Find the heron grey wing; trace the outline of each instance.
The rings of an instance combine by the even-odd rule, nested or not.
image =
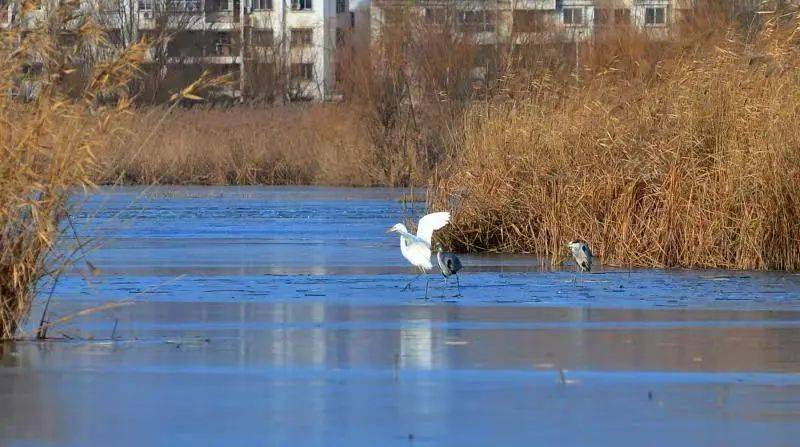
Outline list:
[[[461,261],[460,260],[457,256],[453,255],[452,256],[452,264],[450,268],[453,273],[457,273],[462,267]]]
[[[447,260],[442,256],[444,255],[440,252],[439,251],[436,255],[437,264],[438,264],[440,271],[444,274],[446,273],[447,265]]]
[[[448,274],[453,274],[455,273],[454,264],[452,256],[448,254],[445,261]]]
[[[582,247],[583,252],[587,255],[588,259],[589,258],[593,257],[593,255],[590,248],[589,248],[588,244],[583,244]]]

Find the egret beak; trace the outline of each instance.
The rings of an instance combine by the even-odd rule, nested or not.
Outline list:
[[[394,228],[389,228],[386,232],[387,234],[393,232],[394,232]]]

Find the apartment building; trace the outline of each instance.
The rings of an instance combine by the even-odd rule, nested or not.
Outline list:
[[[615,26],[628,26],[648,31],[655,37],[667,37],[670,25],[684,19],[692,8],[693,0],[517,0],[512,4],[511,29],[517,39],[535,38],[537,33],[555,33],[568,40],[583,41],[588,40],[597,33]]]
[[[628,26],[646,30],[656,37],[666,37],[672,24],[689,14],[695,0],[418,0],[411,3],[401,0],[375,0],[372,4],[370,15],[371,38],[375,40],[380,37],[385,26],[393,24],[399,14],[411,14],[427,23],[440,24],[449,18],[457,29],[471,33],[478,44],[483,45],[499,43],[541,43],[555,40],[578,41],[587,41],[594,35],[613,26]]]
[[[83,0],[82,9],[96,16],[97,22],[107,29],[111,40],[124,46],[142,37],[168,36],[159,48],[154,48],[150,56],[154,60],[163,54],[165,71],[197,72],[199,67],[221,73],[231,73],[237,80],[229,93],[236,97],[267,88],[283,89],[290,99],[327,100],[334,96],[336,54],[343,35],[353,25],[348,0]],[[11,26],[20,4],[18,0],[3,6],[3,26]],[[23,26],[36,26],[37,14],[44,17],[49,0],[45,0],[39,11],[29,14]]]

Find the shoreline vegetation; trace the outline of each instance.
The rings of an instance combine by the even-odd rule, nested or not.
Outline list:
[[[0,124],[0,341],[14,338],[29,316],[31,305],[42,287],[53,283],[62,271],[82,258],[88,241],[81,240],[71,224],[70,215],[74,211],[71,196],[77,189],[87,192],[95,187],[94,181],[101,169],[97,160],[116,139],[128,117],[131,104],[130,86],[138,77],[149,45],[145,42],[134,43],[123,50],[115,50],[102,29],[81,13],[79,2],[60,2],[39,26],[29,29],[13,26],[0,31]],[[221,80],[203,76],[174,95],[173,104],[195,97],[201,88],[216,88]],[[43,315],[37,326],[37,337],[46,339],[46,329],[53,324]],[[27,14],[38,10],[34,4],[25,4],[19,20],[24,23]],[[87,64],[93,54],[113,55]],[[81,82],[75,83],[71,78],[80,72]]]
[[[440,233],[451,248],[467,251],[527,252],[558,259],[567,240],[585,238],[606,265],[795,270],[800,268],[800,31],[796,8],[733,19],[727,10],[698,11],[673,39],[659,40],[628,30],[610,32],[597,38],[577,62],[575,47],[535,47],[528,53],[479,54],[468,38],[408,21],[385,31],[379,56],[352,54],[339,80],[345,101],[335,104],[242,105],[228,108],[196,105],[226,79],[205,77],[173,91],[166,105],[141,104],[135,87],[142,75],[148,41],[115,50],[96,25],[79,15],[76,2],[68,2],[58,7],[43,26],[23,32],[15,26],[3,31],[0,49],[0,86],[6,94],[0,96],[0,339],[11,338],[27,314],[42,278],[56,274],[69,260],[46,261],[64,231],[69,191],[76,186],[89,190],[96,184],[304,184],[370,186],[427,186],[431,208],[451,210],[454,221]],[[479,58],[493,74],[476,86],[472,73]],[[34,95],[22,95],[23,88],[36,90]],[[96,54],[115,55],[92,61]]]
[[[110,140],[118,118],[125,112],[127,102],[123,93],[126,83],[134,76],[145,50],[144,45],[134,45],[117,57],[96,66],[81,92],[70,96],[66,94],[60,81],[73,70],[72,52],[56,44],[53,30],[45,26],[23,34],[18,28],[2,30],[0,39],[0,97],[0,340],[12,339],[27,317],[41,280],[56,277],[73,257],[67,253],[55,253],[56,244],[70,229],[63,224],[69,219],[69,194],[77,188],[90,189],[93,185],[91,178],[95,170],[96,154],[100,153]],[[14,94],[26,85],[36,85],[36,97],[24,101]],[[97,98],[110,95],[121,97],[114,106],[98,105]],[[80,30],[98,39],[93,42],[99,47],[103,46],[102,34],[98,34],[88,25]],[[58,13],[72,18],[75,6],[71,3],[60,7]],[[31,70],[30,60],[37,60],[42,70]],[[78,43],[71,49],[78,50]]]
[[[96,178],[97,184],[149,185],[154,184],[197,185],[287,185],[366,186],[409,186],[426,184],[429,168],[418,160],[414,151],[399,149],[389,158],[384,159],[373,149],[360,120],[360,112],[356,106],[347,104],[292,104],[284,106],[259,107],[243,105],[223,108],[207,107],[181,108],[169,111],[164,120],[165,108],[134,108],[123,126],[123,130],[99,159],[100,166]],[[159,130],[151,135],[149,131],[160,119]]]
[[[620,266],[800,270],[800,27],[794,13],[787,22],[773,21],[754,34],[728,26],[707,34],[705,41],[667,44],[667,56],[648,66],[628,52],[633,46],[610,48],[608,61],[582,73],[579,81],[564,84],[542,77],[526,98],[474,107],[466,116],[464,147],[452,164],[453,169],[436,184],[433,203],[454,210],[453,223],[445,229],[449,243],[459,249],[473,251],[530,252],[556,259],[564,253],[564,242],[576,238],[586,239],[605,264]]]

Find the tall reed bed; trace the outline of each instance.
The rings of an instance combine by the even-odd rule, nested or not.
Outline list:
[[[38,19],[37,25],[23,32],[16,25],[0,34],[0,340],[12,338],[28,313],[40,278],[58,273],[66,260],[65,256],[49,257],[61,233],[63,219],[67,216],[70,193],[90,186],[97,152],[106,144],[126,106],[125,85],[135,74],[136,68],[144,53],[143,45],[134,45],[116,57],[97,64],[80,80],[75,79],[82,56],[88,48],[103,48],[105,40],[101,32],[78,16],[76,3],[64,2],[61,6]],[[32,18],[27,14],[38,14],[34,5],[25,3],[19,22]]]
[[[240,185],[249,184],[315,184],[360,186],[395,185],[418,182],[426,175],[426,168],[416,160],[413,152],[405,151],[383,164],[380,155],[368,141],[367,130],[359,118],[359,104],[292,104],[284,106],[241,106],[226,108],[195,107],[191,109],[175,108],[165,120],[161,108],[141,108],[134,111],[125,125],[126,130],[101,157],[102,173],[98,180],[103,183],[151,184],[155,183],[178,184]],[[159,131],[153,135],[149,130],[160,121]]]
[[[454,220],[443,235],[454,245],[467,250],[531,252],[558,260],[566,254],[565,243],[574,238],[587,239],[604,263],[612,265],[706,267],[799,270],[800,264],[800,32],[795,22],[774,18],[757,31],[742,32],[736,26],[721,26],[692,42],[652,43],[666,56],[648,60],[624,39],[609,37],[603,57],[568,82],[545,75],[531,82],[526,98],[475,105],[465,118],[465,147],[448,174],[437,184],[432,196],[435,203],[454,208]]]

